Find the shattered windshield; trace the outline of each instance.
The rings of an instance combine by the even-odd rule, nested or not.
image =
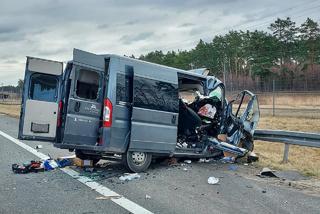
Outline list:
[[[222,91],[221,87],[218,87],[216,88],[209,93],[209,97],[211,98],[215,97],[219,99],[220,101],[222,97]]]

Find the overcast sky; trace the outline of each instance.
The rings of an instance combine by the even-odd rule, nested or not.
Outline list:
[[[144,1],[124,0],[92,0],[88,1],[74,0],[65,1],[61,0],[31,0],[25,1],[1,0],[0,5],[0,83],[16,85],[18,79],[23,78],[26,56],[32,56],[63,61],[71,60],[72,54],[72,49],[77,48],[96,53],[114,53],[122,55],[133,55],[138,56],[154,50],[178,50],[191,49],[201,38],[206,41],[211,40],[215,34],[224,34],[230,30],[248,30],[260,29],[267,30],[268,25],[278,17],[282,18],[289,16],[299,24],[308,17],[320,22],[320,0],[307,0],[303,1],[293,0],[268,0],[264,1],[252,0],[169,0],[165,1],[155,0]]]

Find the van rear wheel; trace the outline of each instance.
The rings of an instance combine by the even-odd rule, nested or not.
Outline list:
[[[150,153],[142,152],[131,151],[127,151],[126,153],[122,155],[122,161],[126,168],[131,171],[136,173],[146,171],[150,165],[152,160],[152,156]]]

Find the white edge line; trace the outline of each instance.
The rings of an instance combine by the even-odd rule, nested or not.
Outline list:
[[[110,200],[127,210],[132,213],[143,214],[151,214],[152,212],[131,201],[106,187],[94,181],[88,177],[81,175],[77,172],[70,168],[60,168],[60,170],[75,179],[87,186],[93,190],[106,197],[110,197]],[[38,157],[43,160],[49,159],[50,157],[25,144],[0,130],[0,135],[11,141],[21,147]]]

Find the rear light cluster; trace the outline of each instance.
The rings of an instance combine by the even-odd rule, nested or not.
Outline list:
[[[62,111],[63,103],[60,99],[58,106],[58,110],[57,121],[57,126],[58,128],[61,127],[62,123]]]
[[[111,127],[112,123],[112,104],[110,100],[109,99],[105,99],[104,102],[103,120],[103,127]]]

